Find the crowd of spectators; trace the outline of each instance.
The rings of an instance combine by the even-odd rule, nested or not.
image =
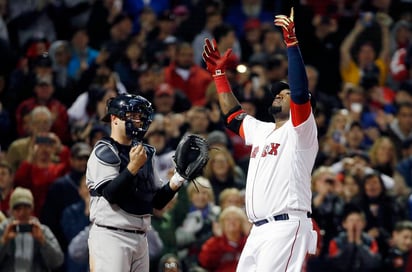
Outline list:
[[[216,89],[201,57],[204,38],[215,38],[220,52],[233,48],[226,72],[231,87],[247,113],[265,121],[274,121],[267,111],[272,101],[271,91],[281,81],[287,81],[286,49],[280,31],[273,26],[274,15],[287,14],[294,5],[296,28],[309,82],[309,88],[317,103],[315,111],[320,146],[312,177],[314,225],[319,234],[318,253],[306,259],[304,271],[412,271],[412,2],[407,0],[327,0],[323,1],[209,0],[90,0],[62,1],[40,0],[0,0],[0,209],[2,213],[0,229],[0,267],[36,266],[55,271],[87,271],[88,195],[83,183],[87,159],[95,142],[109,134],[110,128],[100,120],[105,113],[106,99],[125,93],[139,94],[151,101],[155,111],[154,120],[144,140],[156,148],[156,169],[163,180],[170,178],[174,167],[172,159],[176,146],[183,135],[190,133],[198,134],[208,140],[211,148],[209,161],[197,187],[192,183],[181,189],[177,197],[162,211],[154,210],[152,231],[148,236],[152,271],[233,271],[251,226],[245,218],[243,193],[250,151],[241,138],[225,128],[217,100]],[[19,233],[11,223],[21,212],[35,226],[30,239],[27,233]],[[34,256],[26,256],[21,246],[33,248]],[[18,249],[10,246],[18,240],[24,241]],[[15,191],[19,199],[30,199],[24,203],[16,202]]]

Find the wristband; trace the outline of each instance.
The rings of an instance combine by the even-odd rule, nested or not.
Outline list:
[[[173,184],[178,187],[181,187],[185,181],[186,180],[182,177],[181,177],[176,171],[170,180],[170,183]]]
[[[224,73],[219,75],[214,75],[213,77],[216,85],[216,89],[218,94],[225,93],[229,93],[232,91],[229,83]]]

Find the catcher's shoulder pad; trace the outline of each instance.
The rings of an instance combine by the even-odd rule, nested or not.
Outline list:
[[[146,154],[149,155],[154,155],[156,153],[156,149],[155,147],[148,144],[146,144],[144,143],[143,145],[146,151]]]
[[[95,150],[95,154],[98,159],[102,162],[108,165],[116,166],[120,164],[121,161],[116,148],[112,145],[110,141],[103,139],[96,143]]]

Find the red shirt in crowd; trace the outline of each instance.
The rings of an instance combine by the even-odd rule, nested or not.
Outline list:
[[[187,97],[191,101],[192,105],[205,105],[205,95],[207,88],[211,82],[212,78],[209,72],[208,72],[200,66],[194,64],[189,70],[189,76],[187,80],[183,79],[176,71],[176,66],[173,62],[172,64],[165,68],[165,82],[169,84],[174,88],[183,92]]]
[[[50,185],[58,178],[66,174],[67,170],[67,163],[52,163],[45,167],[40,167],[31,163],[27,161],[23,161],[20,165],[15,174],[15,178],[14,182],[15,186],[19,186],[24,187],[31,190],[33,194],[34,198],[34,212],[35,216],[39,216],[47,195]]]
[[[226,272],[235,271],[242,251],[247,240],[247,236],[242,236],[237,243],[230,242],[225,236],[215,236],[208,239],[204,244],[199,255],[199,261],[202,267],[207,269],[208,271],[221,272]]]

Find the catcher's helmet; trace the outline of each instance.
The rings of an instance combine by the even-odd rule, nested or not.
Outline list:
[[[114,115],[126,122],[126,134],[129,138],[141,140],[145,134],[151,123],[153,119],[153,109],[151,104],[148,100],[143,97],[138,95],[126,94],[122,94],[108,100],[106,105],[107,111],[106,115],[102,119],[101,121],[110,122],[110,115]],[[135,126],[133,118],[128,115],[131,113],[139,113],[139,127]]]

